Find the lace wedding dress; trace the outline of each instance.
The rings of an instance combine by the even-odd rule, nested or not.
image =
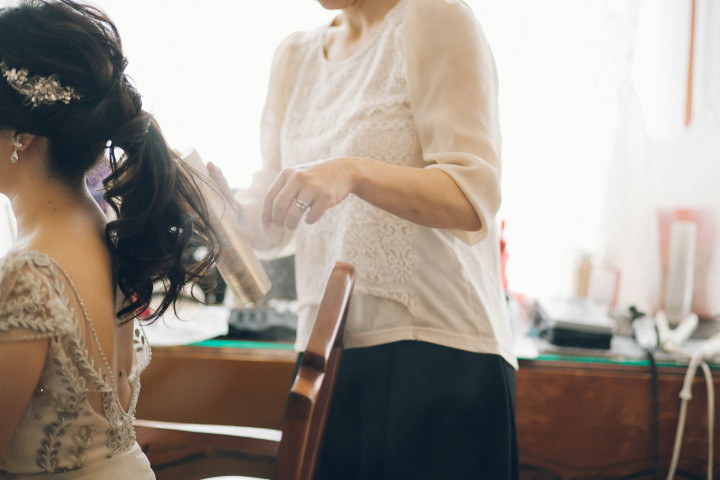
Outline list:
[[[150,350],[141,327],[131,322],[115,329],[115,353],[132,345],[132,367],[128,376],[132,392],[129,407],[124,410],[118,395],[115,360],[105,356],[96,332],[75,286],[61,266],[42,252],[18,249],[0,260],[0,349],[8,342],[19,342],[46,338],[49,342],[47,357],[38,383],[0,464],[0,479],[50,478],[55,479],[154,479],[149,463],[137,445],[132,425],[139,391],[139,375],[150,361]]]

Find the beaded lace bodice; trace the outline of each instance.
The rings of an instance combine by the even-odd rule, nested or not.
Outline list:
[[[116,351],[119,338],[130,338],[119,333],[122,328],[131,328],[134,353],[133,366],[129,376],[132,393],[129,409],[124,411],[118,396],[114,371],[110,362],[103,352],[97,335],[75,286],[62,267],[45,254],[35,251],[15,250],[0,260],[0,349],[3,343],[45,338],[49,340],[47,357],[40,379],[0,465],[0,478],[9,473],[40,474],[72,471],[126,452],[136,443],[132,424],[139,391],[139,375],[149,362],[150,350],[140,326],[131,324],[116,328]]]

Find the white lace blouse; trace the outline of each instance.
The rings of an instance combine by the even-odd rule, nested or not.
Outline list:
[[[0,479],[46,478],[61,479],[101,478],[105,480],[126,478],[149,479],[155,478],[146,459],[137,446],[132,424],[139,391],[139,375],[149,362],[150,350],[140,326],[130,326],[135,354],[129,378],[133,396],[127,412],[121,406],[110,361],[105,357],[90,319],[71,279],[57,263],[41,252],[20,249],[12,251],[0,260],[0,349],[4,343],[48,338],[49,348],[41,377],[0,464]],[[118,339],[130,334],[129,329],[116,329],[116,348],[121,348]]]
[[[499,354],[516,367],[505,303],[499,276],[499,245],[495,215],[500,203],[500,139],[497,104],[497,76],[491,51],[476,18],[467,5],[458,0],[402,0],[388,13],[368,47],[344,61],[328,61],[323,54],[323,37],[329,26],[291,35],[279,46],[275,56],[262,126],[264,169],[256,174],[251,191],[260,196],[281,168],[322,159],[350,156],[367,157],[393,164],[419,168],[439,168],[452,177],[472,204],[482,222],[482,229],[472,232],[426,228],[404,220],[352,196],[330,210],[314,226],[301,222],[294,237],[299,310],[297,349],[305,347],[328,276],[337,259],[354,264],[358,275],[345,337],[347,347],[369,346],[400,340],[421,340],[470,351]]]

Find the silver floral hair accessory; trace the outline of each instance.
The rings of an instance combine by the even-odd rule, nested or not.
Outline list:
[[[72,87],[63,87],[56,74],[45,77],[38,75],[28,78],[30,72],[26,69],[18,69],[14,68],[10,69],[6,64],[4,60],[0,60],[0,70],[3,76],[11,87],[25,97],[24,104],[35,108],[40,105],[50,105],[59,101],[65,104],[69,104],[71,100],[78,100],[82,98]]]

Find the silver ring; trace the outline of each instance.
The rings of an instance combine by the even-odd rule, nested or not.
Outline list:
[[[296,198],[293,201],[293,205],[297,207],[303,213],[310,209],[310,205]]]

